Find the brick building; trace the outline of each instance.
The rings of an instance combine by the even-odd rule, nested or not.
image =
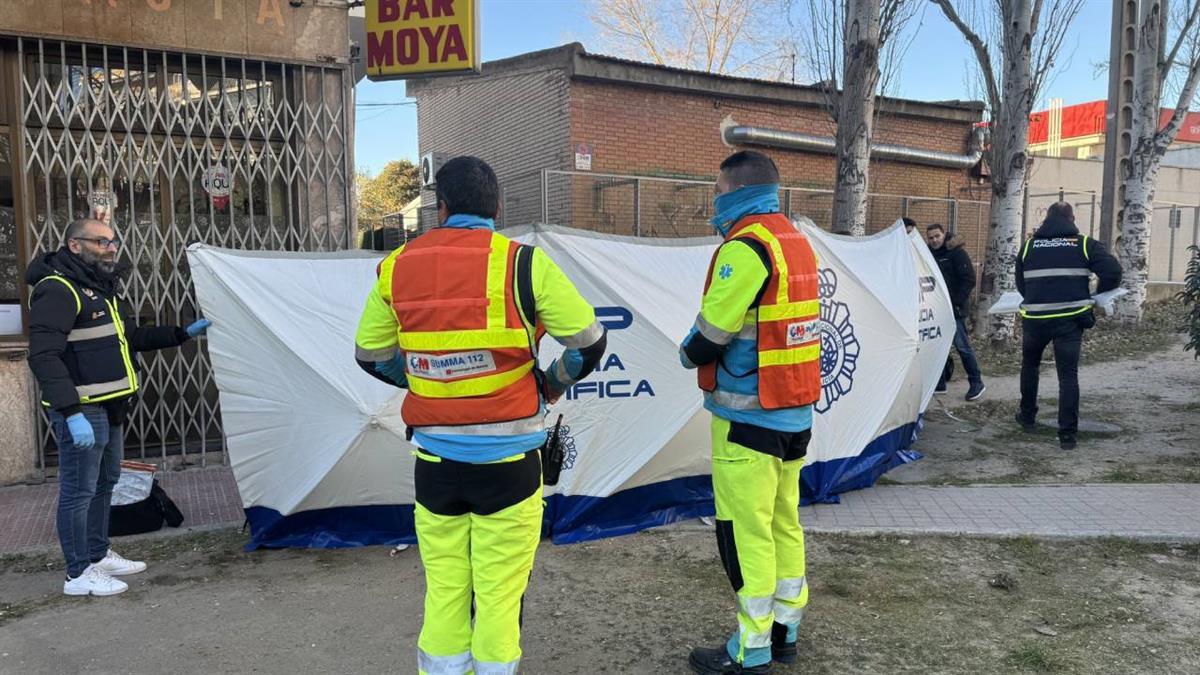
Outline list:
[[[759,138],[782,136],[796,149],[761,146],[778,161],[783,177],[785,207],[792,215],[807,215],[820,225],[829,226],[835,168],[832,139],[836,131],[819,88],[706,74],[590,54],[578,43],[484,64],[481,75],[408,82],[409,92],[417,101],[420,152],[443,155],[476,154],[496,168],[504,191],[503,226],[542,221],[619,234],[686,236],[710,234],[712,185],[719,162],[733,150],[723,140],[722,124],[735,126],[723,134],[736,143],[748,129]],[[974,257],[981,262],[987,227],[987,189],[976,174],[980,140],[972,134],[981,117],[982,104],[970,102],[920,102],[886,98],[878,121],[871,178],[868,229],[875,232],[906,213],[920,221],[953,224],[967,239]],[[435,215],[427,209],[421,214],[425,227]]]

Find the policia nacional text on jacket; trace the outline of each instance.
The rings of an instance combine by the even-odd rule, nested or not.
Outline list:
[[[545,405],[596,368],[605,350],[606,336],[591,307],[544,251],[515,243],[493,229],[499,205],[499,187],[491,167],[477,158],[461,157],[448,161],[435,176],[440,226],[400,248],[380,264],[378,282],[369,295],[356,335],[357,361],[370,374],[409,390],[401,409],[417,446],[415,518],[419,550],[426,572],[425,618],[418,641],[418,665],[420,673],[514,673],[519,665],[521,605],[541,531],[543,507],[539,447],[545,440]],[[546,332],[567,348],[544,374],[537,367],[538,343]]]

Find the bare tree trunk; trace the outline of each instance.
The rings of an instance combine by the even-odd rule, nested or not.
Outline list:
[[[1134,76],[1132,98],[1131,152],[1124,180],[1120,243],[1116,249],[1123,267],[1123,286],[1130,292],[1116,305],[1121,320],[1132,322],[1140,321],[1147,292],[1149,265],[1150,229],[1153,218],[1153,202],[1161,159],[1177,135],[1200,81],[1200,48],[1194,31],[1200,14],[1200,3],[1193,2],[1173,47],[1166,58],[1167,2],[1159,0],[1142,0],[1139,8],[1137,46],[1134,55]],[[1186,62],[1187,72],[1174,113],[1164,128],[1159,128],[1163,86],[1168,77],[1181,46],[1190,46],[1190,54]]]
[[[984,327],[986,335],[993,341],[1006,341],[1013,336],[1015,317],[1011,315],[988,315],[987,311],[1004,293],[1016,290],[1015,277],[1015,265],[1020,246],[1021,225],[1028,168],[1026,151],[1028,127],[1028,115],[1007,115],[993,131],[992,174],[992,193],[990,203],[989,231],[984,262],[978,307],[977,325]]]
[[[833,231],[860,236],[865,234],[868,193],[869,160],[875,114],[876,92],[880,76],[880,0],[849,0],[845,23],[843,73],[844,87],[838,103],[837,126],[837,170],[833,210]]]
[[[989,235],[980,289],[978,322],[991,340],[1000,341],[1012,338],[1015,320],[1012,315],[987,315],[987,309],[1006,292],[1015,290],[1015,262],[1020,246],[1021,223],[1028,168],[1027,154],[1029,117],[1037,94],[1045,84],[1063,44],[1067,29],[1080,12],[1084,0],[1035,0],[994,0],[1000,30],[1002,79],[996,77],[987,43],[959,14],[950,0],[931,0],[955,26],[973,49],[987,91],[992,120],[992,146],[989,155],[992,191]]]
[[[1123,284],[1130,293],[1119,303],[1119,314],[1124,321],[1140,321],[1148,277],[1150,225],[1153,217],[1153,199],[1161,152],[1156,144],[1159,118],[1160,62],[1162,56],[1163,32],[1162,9],[1160,3],[1152,0],[1143,0],[1139,6],[1137,47],[1134,53],[1134,77],[1132,97],[1131,151],[1126,175],[1121,226],[1121,240],[1118,252],[1123,268]]]
[[[991,161],[991,195],[989,233],[980,289],[978,324],[985,327],[986,334],[993,341],[1009,340],[1013,335],[1015,320],[1014,315],[988,315],[986,310],[1006,292],[1015,291],[1015,262],[1019,250],[1024,196],[1027,180],[1028,158],[1027,154],[1029,115],[1034,104],[1035,86],[1031,63],[1034,26],[1033,3],[1029,0],[1009,0],[1004,10],[1005,27],[1002,42],[1002,98],[994,108]]]

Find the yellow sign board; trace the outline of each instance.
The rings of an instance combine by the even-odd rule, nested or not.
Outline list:
[[[460,74],[479,71],[481,60],[479,36],[479,0],[366,0],[366,39],[367,78],[374,81],[412,78],[422,76]]]

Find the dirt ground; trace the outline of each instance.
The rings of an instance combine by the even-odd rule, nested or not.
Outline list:
[[[1058,541],[948,537],[866,537],[815,535],[809,538],[810,605],[801,633],[801,661],[778,673],[1199,673],[1200,666],[1200,545],[1157,545],[1118,540]],[[151,563],[149,572],[131,578],[131,591],[111,599],[62,597],[60,554],[0,556],[0,674],[88,673],[415,673],[415,644],[422,616],[423,572],[415,548],[390,557],[386,548],[242,552],[245,536],[234,529],[128,541],[121,552]],[[931,408],[918,446],[926,458],[892,472],[881,482],[910,483],[1089,482],[1200,482],[1200,368],[1176,336],[1160,332],[1140,342],[1116,330],[1084,350],[1082,417],[1118,424],[1119,433],[1082,435],[1076,452],[1059,451],[1052,427],[1027,436],[1012,419],[1019,393],[1016,375],[1003,375],[1002,354],[985,359],[988,390],[982,402],[965,403],[962,374]],[[720,644],[733,627],[734,597],[722,574],[712,529],[692,521],[625,537],[569,546],[542,545],[525,607],[524,674],[686,673],[686,652],[697,644]],[[1042,382],[1042,419],[1053,420],[1057,387],[1049,363]]]
[[[780,673],[1200,672],[1200,546],[1147,545],[1114,540],[1043,542],[1031,539],[893,538],[816,535],[809,538],[810,605],[802,629],[800,664],[776,669]],[[60,595],[57,555],[9,557],[0,561],[0,673],[412,673],[424,582],[415,548],[390,558],[386,548],[241,552],[244,535],[228,530],[132,542],[125,551],[152,564],[125,595],[108,598],[66,598]],[[612,673],[685,673],[689,647],[722,641],[733,622],[733,596],[721,572],[712,530],[695,521],[622,538],[567,546],[542,545],[526,603],[523,672],[537,674]]]
[[[1200,364],[1182,348],[1184,341],[1176,335],[1156,335],[1148,342],[1157,349],[1128,357],[1126,351],[1115,349],[1111,341],[1086,345],[1080,372],[1081,418],[1117,425],[1121,431],[1099,434],[1081,433],[1076,451],[1059,450],[1054,429],[1057,417],[1057,379],[1052,361],[1044,362],[1041,371],[1038,432],[1026,435],[1013,418],[1019,403],[1019,379],[1016,374],[995,376],[985,363],[984,373],[987,390],[981,400],[971,404],[963,400],[967,384],[959,366],[947,394],[937,396],[929,408],[917,447],[926,457],[888,473],[881,482],[911,484],[1157,482],[1200,482]]]

